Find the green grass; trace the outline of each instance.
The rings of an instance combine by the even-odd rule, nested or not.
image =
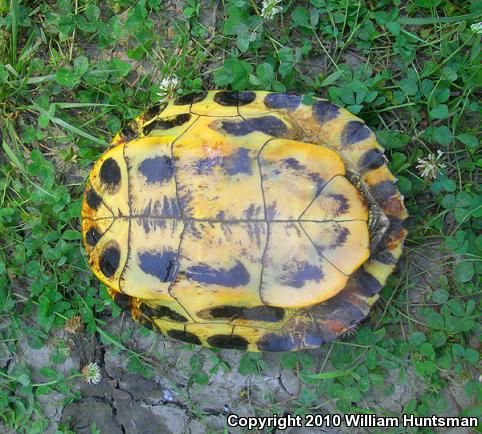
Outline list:
[[[272,411],[306,413],[322,407],[327,399],[341,412],[376,411],[363,397],[381,390],[389,401],[395,384],[409,384],[412,393],[403,412],[424,415],[443,413],[449,404],[444,393],[450,384],[460,384],[472,405],[460,409],[460,414],[482,416],[482,388],[478,377],[480,338],[480,277],[482,273],[482,201],[480,193],[480,134],[481,34],[470,27],[482,20],[481,1],[393,0],[283,2],[282,11],[270,19],[261,16],[262,6],[253,0],[182,1],[182,15],[159,0],[96,0],[29,2],[0,0],[0,416],[5,426],[26,433],[42,432],[49,424],[39,407],[38,396],[60,391],[67,401],[79,398],[75,388],[80,373],[63,374],[55,368],[70,354],[64,341],[52,339],[69,318],[80,315],[85,335],[97,334],[108,351],[123,351],[129,356],[128,370],[152,376],[162,355],[143,354],[125,346],[128,336],[114,336],[105,331],[103,316],[120,313],[89,270],[81,243],[79,220],[83,184],[88,171],[118,129],[158,99],[162,79],[174,76],[179,80],[178,94],[202,88],[263,89],[325,96],[363,118],[376,133],[385,148],[411,216],[406,251],[399,271],[391,277],[371,317],[352,338],[331,344],[319,370],[310,351],[280,356],[281,367],[296,370],[303,384],[298,397],[285,404],[273,403]],[[193,353],[185,368],[189,374],[188,387],[203,387],[217,370],[237,369],[243,375],[260,376],[269,367],[264,355],[245,354],[236,366],[227,366],[219,352],[188,350]],[[50,365],[42,369],[43,383],[34,383],[28,361],[17,356],[22,341],[36,349],[56,342]],[[433,179],[421,176],[418,159],[426,159],[442,151]]]

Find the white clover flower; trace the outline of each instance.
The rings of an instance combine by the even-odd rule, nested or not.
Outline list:
[[[263,0],[262,5],[261,16],[267,20],[271,20],[278,14],[282,11],[282,7],[277,5],[281,4],[281,0]]]
[[[172,75],[173,76],[165,76],[161,81],[157,94],[161,100],[162,100],[168,96],[173,95],[178,87],[179,86],[179,82],[178,78]]]
[[[482,34],[482,22],[477,22],[479,23],[473,23],[470,27],[473,33],[478,34]]]
[[[429,179],[435,179],[439,173],[441,169],[445,169],[446,165],[439,161],[443,155],[442,151],[437,150],[437,155],[429,154],[427,160],[418,158],[417,162],[420,163],[415,167],[419,170],[421,177]]]
[[[82,369],[82,374],[86,382],[90,384],[97,384],[101,381],[102,377],[101,375],[100,368],[97,363],[93,362],[91,362]]]

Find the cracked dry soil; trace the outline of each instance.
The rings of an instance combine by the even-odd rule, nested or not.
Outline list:
[[[155,369],[152,378],[128,372],[128,364],[130,355],[128,351],[118,351],[111,345],[105,347],[97,334],[90,339],[84,335],[73,335],[61,330],[50,344],[38,350],[22,345],[21,359],[28,360],[33,373],[33,380],[41,382],[40,367],[51,365],[50,358],[59,340],[65,340],[72,351],[62,365],[54,365],[67,376],[71,370],[77,371],[90,362],[95,361],[101,369],[102,379],[98,384],[88,384],[81,378],[75,381],[74,389],[80,392],[81,398],[62,406],[64,396],[56,392],[38,397],[42,410],[52,423],[45,433],[54,433],[61,424],[80,434],[90,433],[93,425],[103,434],[120,433],[188,433],[223,432],[226,422],[226,414],[230,411],[240,415],[253,415],[275,402],[285,406],[299,394],[300,382],[295,372],[280,368],[279,355],[268,354],[264,358],[268,366],[260,376],[243,376],[236,371],[243,353],[232,350],[224,350],[217,354],[231,369],[228,373],[221,370],[211,374],[208,385],[188,385],[190,376],[189,359],[195,353],[202,354],[206,360],[205,370],[209,371],[212,366],[209,350],[197,348],[193,351],[186,349],[184,344],[173,341],[155,333],[142,338],[139,325],[123,315],[117,318],[105,318],[107,322],[103,329],[117,337],[127,330],[134,330],[126,345],[131,349],[146,356]]]

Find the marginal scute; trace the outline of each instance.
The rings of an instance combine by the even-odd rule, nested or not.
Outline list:
[[[227,349],[231,349],[246,350],[249,343],[244,337],[236,335],[214,335],[207,339],[208,344],[214,347],[218,348]]]
[[[246,105],[252,102],[256,99],[256,93],[252,92],[220,91],[215,94],[214,99],[215,102],[223,106],[241,106]]]
[[[366,139],[370,136],[371,132],[369,128],[362,122],[356,121],[349,121],[345,126],[342,132],[341,138],[341,142],[342,146],[346,146],[354,144],[362,141]]]
[[[162,102],[164,103],[159,103],[153,106],[145,112],[143,116],[142,117],[144,122],[147,122],[160,115],[167,106],[167,102]]]
[[[365,296],[370,297],[374,295],[379,293],[381,289],[381,285],[372,275],[367,272],[363,270],[359,270],[354,276],[358,285],[361,294]]]
[[[155,120],[143,127],[143,134],[148,137],[153,131],[158,130],[167,130],[186,124],[190,120],[192,115],[189,113],[183,113],[172,117],[160,119]]]
[[[257,347],[259,351],[275,352],[293,351],[296,347],[292,337],[289,335],[266,334],[257,343]]]
[[[377,202],[382,204],[398,193],[398,190],[395,185],[393,181],[387,180],[388,181],[383,181],[370,187],[370,192],[373,196]]]
[[[201,343],[199,337],[192,333],[182,330],[171,329],[167,331],[167,333],[170,337],[187,343],[192,344],[200,345]]]
[[[132,120],[131,122],[124,126],[120,132],[120,135],[124,141],[129,141],[135,138],[138,134],[137,126]]]
[[[206,98],[207,94],[207,92],[203,91],[199,92],[195,92],[184,95],[179,97],[174,100],[173,104],[176,105],[184,105],[198,103],[202,101]]]
[[[360,171],[364,171],[373,170],[378,168],[385,164],[386,160],[383,153],[380,149],[372,148],[365,152],[359,162],[358,167]]]
[[[121,182],[121,171],[118,163],[111,157],[105,160],[102,165],[99,173],[101,182],[106,186],[108,191],[113,190],[117,188]]]
[[[113,276],[117,270],[119,266],[120,256],[120,249],[117,244],[113,244],[105,249],[101,254],[99,263],[99,267],[105,277],[109,278]]]
[[[95,210],[97,210],[102,202],[102,198],[91,188],[87,191],[86,196],[86,200],[89,207]]]
[[[390,264],[394,265],[397,263],[398,259],[399,258],[395,258],[391,252],[387,250],[383,251],[379,251],[374,254],[374,255],[370,256],[370,258],[378,261],[384,264],[390,265]]]
[[[302,98],[300,95],[293,94],[277,93],[268,93],[264,99],[264,103],[268,108],[273,109],[285,109],[289,111],[293,111],[300,105]]]
[[[321,126],[328,122],[336,118],[340,111],[339,107],[327,101],[323,101],[319,100],[313,104],[312,109],[313,116]]]
[[[251,321],[279,322],[284,318],[285,310],[282,308],[271,306],[257,306],[253,307],[224,305],[222,306],[217,306],[198,313],[199,317],[207,319],[223,319],[230,320],[241,319]]]
[[[184,316],[166,306],[161,305],[155,307],[151,307],[143,303],[140,307],[141,312],[149,319],[162,318],[168,319],[177,322],[183,323],[188,322],[188,319]]]
[[[101,236],[100,232],[98,230],[95,226],[92,226],[86,233],[86,239],[87,243],[91,246],[95,246],[100,238]]]

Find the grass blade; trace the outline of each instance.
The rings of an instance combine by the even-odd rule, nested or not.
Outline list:
[[[11,0],[10,4],[11,26],[12,33],[11,38],[11,47],[10,45],[12,64],[16,66],[17,52],[17,44],[18,28],[19,6],[19,0]]]
[[[463,15],[450,17],[432,18],[405,17],[401,17],[397,20],[399,24],[408,25],[419,25],[442,24],[454,23],[471,20],[475,20],[482,16],[482,11],[477,11],[472,13]]]

